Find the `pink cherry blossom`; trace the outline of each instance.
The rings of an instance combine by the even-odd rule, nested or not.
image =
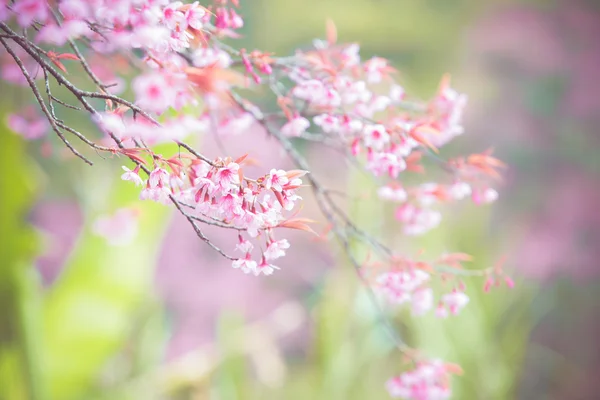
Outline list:
[[[366,125],[364,128],[364,145],[375,150],[382,150],[386,144],[390,143],[390,136],[383,125],[378,124],[376,125]]]
[[[360,54],[359,56],[360,46],[355,43],[347,46],[342,50],[341,57],[343,64],[347,67],[351,67],[360,64]]]
[[[267,226],[276,225],[274,224],[268,224],[265,213],[261,214],[247,211],[242,215],[236,216],[234,220],[235,224],[241,228],[245,229],[247,233],[250,237],[254,238],[258,236],[260,230],[265,228]]]
[[[433,290],[430,288],[423,288],[417,290],[413,292],[411,302],[411,310],[413,315],[419,316],[424,314],[432,308],[433,304]]]
[[[397,104],[404,100],[405,94],[405,92],[404,88],[397,84],[392,84],[390,87],[389,97],[392,102],[393,103]]]
[[[209,47],[202,47],[195,50],[191,55],[192,62],[194,66],[198,67],[202,67],[217,66],[222,68],[226,68],[230,66],[232,61],[230,55],[221,49]]]
[[[240,235],[239,236],[239,242],[236,246],[236,249],[244,253],[249,253],[253,250],[254,246],[253,245],[250,241],[245,239]]]
[[[498,192],[491,188],[474,188],[472,191],[471,196],[474,203],[479,205],[481,204],[485,204],[494,202],[498,197]]]
[[[383,111],[388,108],[391,103],[391,99],[386,96],[374,96],[369,101],[357,103],[355,107],[354,111],[359,115],[364,118],[373,118],[376,113]]]
[[[250,254],[248,253],[244,259],[237,259],[232,262],[232,266],[233,268],[242,270],[243,272],[247,274],[252,273],[256,274],[257,269],[257,265],[256,261],[255,261],[250,258]]]
[[[372,92],[368,88],[366,82],[362,81],[355,81],[349,77],[343,76],[339,76],[334,83],[336,88],[340,94],[343,103],[349,105],[358,102],[366,103],[372,98]]]
[[[403,159],[396,155],[391,153],[374,153],[366,166],[366,169],[372,172],[375,176],[388,175],[392,178],[397,178],[400,172],[404,171],[406,168],[406,163]]]
[[[131,209],[124,208],[118,210],[112,215],[104,215],[99,217],[95,220],[92,228],[94,233],[105,238],[109,244],[123,246],[128,244],[136,237],[138,230],[138,215],[136,211]]]
[[[457,200],[461,200],[470,195],[472,191],[472,190],[469,184],[465,182],[455,182],[450,188],[450,193],[453,198]]]
[[[50,130],[50,125],[45,117],[38,115],[34,109],[29,108],[20,114],[10,114],[7,119],[7,126],[16,133],[20,135],[27,140],[35,140],[46,136]]]
[[[218,7],[215,12],[215,27],[221,30],[235,30],[243,27],[244,22],[242,18],[237,14],[233,8]]]
[[[422,270],[413,270],[411,271],[397,271],[384,273],[379,275],[376,280],[376,284],[379,292],[391,303],[400,305],[411,301],[414,292],[423,285],[430,279],[430,275]]]
[[[168,185],[169,173],[165,170],[161,168],[156,168],[150,173],[149,178],[149,182],[150,186],[155,187]]]
[[[450,313],[456,315],[467,305],[469,301],[469,297],[463,292],[459,291],[453,291],[452,293],[444,295],[442,298],[442,303],[449,309]]]
[[[451,391],[448,382],[452,368],[447,366],[440,360],[430,360],[428,361],[419,363],[414,370],[405,372],[398,376],[390,379],[386,384],[387,390],[392,398],[397,398],[417,400],[442,400],[449,399],[451,395]]]
[[[447,309],[441,301],[440,303],[436,309],[435,314],[437,318],[443,319],[447,318],[449,315],[449,313]]]
[[[240,181],[238,173],[240,167],[237,163],[231,162],[224,167],[219,169],[215,177],[217,186],[225,190],[229,190],[233,186],[239,185]]]
[[[83,36],[88,36],[92,34],[92,32],[89,28],[88,24],[80,20],[67,20],[60,26],[55,23],[48,23],[40,29],[35,39],[39,42],[47,43],[59,46],[66,44],[68,40],[76,39]]]
[[[8,7],[7,6],[7,2],[10,0],[0,0],[0,22],[3,22],[8,20],[10,16]]]
[[[223,120],[221,124],[218,129],[218,133],[224,135],[239,135],[247,132],[255,121],[253,117],[248,113],[243,113],[238,116],[230,118]]]
[[[266,177],[264,181],[265,188],[268,190],[272,189],[280,193],[283,189],[282,187],[288,184],[289,180],[286,171],[280,170],[272,169]]]
[[[77,19],[82,20],[91,16],[91,10],[89,6],[89,2],[85,0],[62,0],[59,4],[59,9],[62,14],[65,18],[70,19]]]
[[[259,276],[261,273],[267,276],[268,275],[272,275],[275,270],[279,270],[280,268],[267,262],[266,258],[264,258],[261,262],[256,268],[254,272],[256,276]]]
[[[285,238],[278,241],[274,241],[270,242],[264,254],[266,260],[273,260],[285,256],[285,252],[290,246],[289,242]]]
[[[363,122],[358,119],[352,118],[346,115],[344,115],[341,120],[340,124],[339,131],[342,135],[348,136],[352,136],[362,131],[364,125]]]
[[[439,200],[437,193],[443,190],[441,186],[434,182],[429,182],[419,185],[416,189],[417,198],[419,205],[423,207],[427,207],[436,204]]]
[[[138,76],[133,82],[133,87],[136,97],[136,101],[139,106],[151,111],[158,113],[162,113],[175,102],[175,98],[177,94],[172,85],[162,73],[156,72]]]
[[[377,192],[378,196],[383,200],[398,202],[402,203],[406,201],[408,197],[406,190],[401,187],[395,187],[387,185],[379,188]]]
[[[324,84],[319,80],[312,79],[300,82],[292,91],[293,95],[300,99],[306,100],[312,103],[322,97],[325,90]]]
[[[27,87],[28,83],[20,68],[12,58],[5,51],[4,54],[0,54],[0,57],[2,57],[1,74],[2,79],[13,84]],[[21,60],[25,68],[32,79],[39,80],[43,78],[43,74],[40,70],[39,64],[35,61],[20,47],[15,46],[10,43],[8,44]]]
[[[382,80],[386,70],[387,70],[388,66],[387,60],[379,57],[374,57],[369,60],[364,64],[364,68],[367,75],[367,81],[370,83],[378,83]]]
[[[122,180],[134,182],[136,186],[140,186],[144,184],[144,183],[143,179],[139,176],[140,167],[138,166],[135,167],[134,170],[131,170],[125,166],[122,166],[122,168],[125,172],[121,177]]]
[[[284,125],[282,126],[281,131],[282,134],[288,137],[295,137],[300,136],[307,130],[311,123],[305,118],[300,116],[296,116],[290,120]]]
[[[244,26],[244,22],[242,18],[239,14],[238,15],[232,7],[230,10],[229,8],[229,20],[230,28],[236,30],[234,29],[239,29],[243,27]]]
[[[188,8],[185,13],[185,18],[187,25],[197,30],[201,29],[203,26],[203,22],[207,14],[205,9],[199,5],[197,1],[191,4],[190,4]]]
[[[160,203],[165,204],[169,204],[169,196],[171,193],[169,189],[163,186],[155,187],[150,186],[148,182],[146,186],[140,193],[140,200],[151,200]]]
[[[171,29],[176,28],[179,24],[183,23],[187,23],[185,13],[179,9],[184,5],[181,1],[176,1],[167,5],[163,10],[163,20],[167,27]]]
[[[438,226],[441,220],[441,213],[438,211],[417,207],[412,204],[405,204],[396,209],[396,218],[404,224],[403,230],[406,235],[413,236],[421,235]]]
[[[235,218],[237,216],[243,215],[244,211],[242,207],[242,200],[239,196],[229,193],[220,198],[218,205],[219,214],[225,219],[228,220]]]
[[[321,128],[324,132],[329,133],[333,133],[338,131],[340,126],[340,120],[337,116],[329,114],[321,114],[313,118],[314,123]]]
[[[505,276],[504,279],[504,281],[507,287],[511,289],[514,288],[515,284],[513,280],[513,279],[508,276]]]
[[[17,21],[21,27],[26,28],[32,25],[35,20],[43,24],[48,19],[49,13],[47,2],[44,0],[16,0],[12,6],[12,8],[17,17]]]
[[[329,108],[335,108],[341,106],[341,98],[338,92],[334,88],[324,85],[321,81],[312,79],[310,80],[302,81],[292,91],[293,95],[300,99],[305,100],[318,107]]]

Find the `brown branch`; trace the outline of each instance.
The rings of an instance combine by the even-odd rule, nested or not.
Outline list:
[[[338,218],[343,214],[343,219],[347,227],[354,231],[362,232],[359,228],[354,225],[345,214],[331,199],[327,191],[314,176],[313,174],[304,175],[309,182],[318,201],[317,202],[321,211],[332,226],[332,230],[338,240],[341,244],[350,262],[354,268],[368,295],[370,300],[375,308],[380,321],[384,326],[398,349],[410,357],[412,356],[412,350],[401,338],[385,313],[372,287],[362,272],[362,268],[360,263],[352,254],[351,246],[346,232],[340,227],[336,218],[336,213]],[[245,111],[250,113],[261,126],[273,137],[278,141],[295,164],[299,168],[303,170],[310,170],[309,166],[305,159],[301,156],[288,139],[282,136],[280,132],[270,127],[266,122],[265,118],[260,110],[255,107],[249,105],[235,93],[231,94],[238,105]],[[379,244],[390,256],[392,252],[384,246]],[[370,237],[365,232],[365,236]]]
[[[43,100],[36,86],[34,81],[25,67],[22,61],[7,43],[4,38],[0,38],[0,42],[15,61],[21,70],[29,85],[37,101],[48,120],[52,128],[61,140],[73,154],[81,159],[89,165],[93,165],[93,162],[84,156],[70,144],[70,143],[65,137],[57,125],[53,115],[54,111],[50,111]]]

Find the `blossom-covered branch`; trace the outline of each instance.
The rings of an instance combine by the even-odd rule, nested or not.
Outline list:
[[[20,0],[0,2],[0,42],[3,79],[29,89],[37,106],[9,116],[9,126],[28,139],[37,139],[51,129],[73,154],[92,166],[93,161],[76,143],[102,153],[125,157],[130,163],[120,177],[140,187],[140,198],[172,206],[188,220],[198,238],[245,273],[271,275],[291,244],[284,236],[288,228],[314,233],[311,220],[298,216],[303,186],[309,186],[329,227],[322,238],[335,237],[361,279],[398,349],[408,356],[416,369],[388,382],[391,396],[420,399],[445,398],[450,394],[448,375],[460,369],[437,360],[429,360],[400,339],[380,302],[396,305],[409,304],[415,317],[435,308],[439,318],[457,314],[469,301],[463,276],[485,277],[484,290],[503,281],[509,287],[513,283],[499,265],[479,271],[462,268],[472,258],[464,253],[443,254],[431,260],[421,260],[401,254],[357,224],[335,198],[294,143],[298,140],[335,149],[354,166],[370,174],[378,183],[377,199],[395,204],[394,216],[403,234],[410,236],[423,235],[441,223],[440,205],[469,198],[476,204],[492,203],[498,196],[495,186],[504,165],[490,151],[445,160],[442,147],[463,134],[462,115],[467,97],[451,88],[449,78],[444,76],[436,94],[428,102],[409,97],[396,79],[396,71],[384,57],[361,58],[358,43],[338,44],[335,26],[329,21],[326,40],[314,40],[313,47],[282,58],[267,52],[234,47],[227,43],[234,42],[244,21],[238,13],[238,0],[215,0],[208,4],[163,0],[66,0],[56,1]],[[191,146],[187,140],[204,132],[250,132],[253,125],[274,138],[298,169],[286,170],[270,167],[257,176],[248,176],[249,155],[207,155]],[[83,133],[56,116],[58,106],[88,114],[100,133]],[[205,225],[227,230],[237,238],[235,249],[220,249],[203,230]],[[359,260],[351,243],[357,238],[370,249],[368,260]],[[430,283],[435,279],[451,282],[452,290],[436,296]],[[261,86],[264,97],[254,104],[241,94]],[[177,154],[158,154],[156,144],[177,143]],[[447,172],[440,181],[431,181],[429,168]],[[413,187],[404,183],[409,173],[424,179]],[[132,100],[124,90],[125,82],[131,82]],[[433,167],[426,166],[425,159],[434,160]]]

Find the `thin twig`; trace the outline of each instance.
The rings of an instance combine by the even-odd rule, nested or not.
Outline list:
[[[201,154],[188,145],[180,141],[175,141],[175,142],[178,146],[182,147],[195,156],[213,167],[218,167],[212,161]]]
[[[82,109],[80,107],[74,106],[65,102],[58,98],[52,95],[50,96],[53,101],[67,108],[74,109],[72,110],[82,111]]]
[[[202,231],[198,226],[193,218],[184,211],[178,201],[174,197],[173,195],[169,195],[169,198],[181,214],[189,221],[193,228],[197,236],[214,250],[221,255],[226,258],[232,261],[238,259],[230,256],[225,253],[210,240]]]

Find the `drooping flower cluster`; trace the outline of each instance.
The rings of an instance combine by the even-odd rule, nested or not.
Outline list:
[[[185,159],[174,157],[167,159],[159,159],[145,181],[139,176],[140,166],[132,170],[125,167],[122,179],[143,187],[139,198],[163,203],[178,202],[190,209],[185,215],[194,220],[223,227],[235,229],[240,232],[236,250],[243,252],[243,257],[233,260],[232,266],[247,273],[270,275],[277,267],[270,262],[284,256],[290,245],[286,239],[275,240],[275,228],[287,228],[309,230],[305,220],[294,218],[287,218],[285,214],[293,210],[301,198],[296,192],[302,185],[301,178],[307,171],[295,170],[288,171],[273,169],[267,174],[256,179],[252,179],[244,175],[242,166],[245,156],[236,160],[220,158],[210,162],[195,158]],[[242,231],[252,240],[264,239],[266,248],[257,259],[253,258],[254,243],[242,236]]]

